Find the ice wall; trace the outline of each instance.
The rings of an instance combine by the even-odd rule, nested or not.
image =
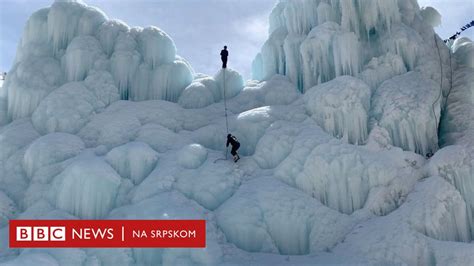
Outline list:
[[[0,104],[7,106],[7,116],[2,123],[31,115],[44,97],[59,87],[73,81],[81,82],[94,74],[112,75],[114,85],[118,88],[121,99],[139,101],[157,99],[176,102],[183,91],[193,80],[193,71],[187,62],[176,54],[176,48],[172,39],[164,32],[157,27],[131,28],[121,21],[108,19],[106,15],[98,9],[76,1],[57,1],[47,8],[42,9],[33,14],[28,21],[18,48],[15,64],[9,72],[10,81],[5,84],[6,94],[1,97],[7,101]]]
[[[344,30],[337,23],[331,22],[327,22],[312,29],[307,36],[300,47],[300,53],[302,58],[303,68],[303,89],[306,90],[313,86],[330,80],[338,76],[345,75],[354,75],[359,72],[360,64],[360,45],[355,34]]]
[[[313,1],[299,0],[280,0],[272,11],[269,20],[270,25],[269,36],[261,50],[252,63],[253,77],[257,79],[267,79],[276,74],[287,75],[291,80],[302,92],[313,86],[330,80],[341,75],[349,75],[356,76],[366,68],[371,68],[376,64],[383,64],[384,69],[379,71],[371,71],[371,81],[366,83],[377,86],[385,80],[402,73],[399,57],[407,70],[413,70],[420,65],[429,63],[418,58],[425,56],[435,60],[438,53],[431,53],[435,47],[431,46],[434,34],[433,27],[437,25],[440,18],[438,12],[429,6],[421,10],[415,1],[377,0],[334,1],[320,0]],[[390,59],[382,59],[390,52]],[[372,58],[379,58],[380,62],[374,62]]]
[[[336,137],[341,138],[350,143],[357,144],[363,144],[368,135],[368,118],[370,107],[370,100],[371,92],[369,86],[359,79],[348,76],[342,76],[325,83],[311,88],[305,95],[305,100],[306,108],[316,122],[329,133]]]
[[[400,23],[402,15],[397,0],[383,1],[379,0],[363,1],[327,1],[323,0],[313,1],[300,0],[290,1],[281,0],[273,9],[269,19],[270,25],[269,37],[253,62],[253,77],[259,79],[267,79],[275,74],[281,74],[288,75],[292,81],[303,91],[313,86],[341,75],[357,75],[362,65],[367,62],[370,57],[365,58],[359,54],[371,56],[382,51],[378,52],[377,43],[380,34],[391,31],[392,25]],[[363,46],[368,46],[369,52],[363,52],[359,49]]]
[[[474,164],[465,147],[454,145],[453,146],[449,146],[442,149],[435,155],[429,165],[430,174],[434,175],[438,175],[442,177],[457,189],[464,200],[466,204],[466,208],[468,224],[468,228],[470,228],[470,238],[474,239],[474,183],[473,179],[474,175]],[[463,239],[468,238],[464,236]]]
[[[389,132],[393,145],[425,155],[430,152],[435,152],[438,148],[438,125],[440,120],[441,100],[442,102],[441,89],[437,83],[432,80],[424,78],[419,72],[409,72],[405,74],[386,81],[377,89],[372,99],[372,115],[377,121],[378,125],[385,128]]]

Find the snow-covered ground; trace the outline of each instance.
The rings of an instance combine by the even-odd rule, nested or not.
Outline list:
[[[120,21],[108,19],[102,11],[81,3],[59,1],[33,14],[27,23],[16,56],[16,60],[0,93],[0,261],[6,265],[102,265],[331,264],[474,265],[474,85],[473,42],[461,38],[449,49],[432,29],[440,21],[435,10],[420,10],[416,1],[376,0],[336,1],[314,0],[279,0],[271,14],[269,38],[253,62],[254,77],[263,81],[244,81],[236,70],[229,69],[210,75],[195,73],[187,61],[176,54],[176,48],[171,37],[156,27],[132,28]],[[8,249],[8,219],[207,219],[207,242],[205,249]],[[229,113],[228,128],[241,142],[241,159],[237,164],[225,159],[226,122],[224,112],[225,104]]]

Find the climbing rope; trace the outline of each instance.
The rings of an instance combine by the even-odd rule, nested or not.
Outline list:
[[[225,74],[226,72],[224,67],[223,72],[223,82],[224,100],[225,114],[226,126],[226,130],[227,134],[229,134],[228,119],[227,107],[226,94],[226,79]]]
[[[445,109],[447,109],[447,105],[448,99],[450,95],[453,85],[453,76],[452,59],[452,52],[450,49],[449,54],[450,71],[450,87],[446,96],[445,102],[444,105]]]
[[[229,133],[228,120],[227,104],[226,98],[226,78],[225,73],[226,75],[226,70],[227,69],[223,68],[223,83],[224,101],[224,109],[225,113],[226,131],[226,133],[227,131],[226,138]],[[226,161],[228,158],[228,147],[226,147],[226,151],[225,155]]]
[[[437,133],[439,129],[439,125],[435,110],[435,105],[439,100],[442,94],[443,86],[443,70],[442,59],[438,44],[436,37],[436,35],[434,35],[435,44],[438,52],[440,67],[441,74],[440,77],[440,90],[439,94],[437,98],[433,103],[432,105],[432,109],[435,119],[436,127]]]
[[[228,113],[227,105],[226,86],[226,70],[227,69],[223,68],[223,89],[224,107],[225,120],[226,126],[226,131],[227,133],[226,138],[229,133]],[[214,162],[215,163],[218,161],[223,160],[227,160],[228,158],[228,146],[226,146],[225,159],[221,158],[217,158]]]

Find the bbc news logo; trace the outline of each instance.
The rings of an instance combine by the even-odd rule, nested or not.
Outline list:
[[[105,247],[109,248],[130,247],[183,248],[204,248],[206,245],[206,225],[205,220],[10,220],[9,229],[9,242],[11,248],[57,247],[62,248],[78,247],[83,248],[96,248]]]
[[[66,241],[66,227],[55,227],[57,226],[45,227],[41,226],[35,227],[24,226],[20,227],[16,227],[16,241]]]

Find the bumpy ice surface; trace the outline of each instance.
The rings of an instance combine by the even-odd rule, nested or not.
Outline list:
[[[436,10],[429,8],[420,9],[416,1],[376,0],[335,1],[315,0],[279,0],[270,16],[269,38],[253,62],[253,75],[257,80],[244,82],[237,70],[218,71],[215,75],[195,74],[187,61],[178,56],[172,39],[160,29],[130,27],[118,20],[111,20],[100,10],[81,3],[59,1],[34,13],[26,24],[14,65],[0,91],[0,260],[7,265],[100,265],[333,264],[347,264],[470,265],[474,260],[474,126],[473,122],[474,96],[473,43],[467,39],[459,39],[448,48],[432,30],[441,20]],[[14,219],[207,219],[207,247],[201,249],[9,249],[7,220]],[[238,165],[225,158],[226,124],[224,114],[224,98],[227,105],[229,129],[242,143]]]

